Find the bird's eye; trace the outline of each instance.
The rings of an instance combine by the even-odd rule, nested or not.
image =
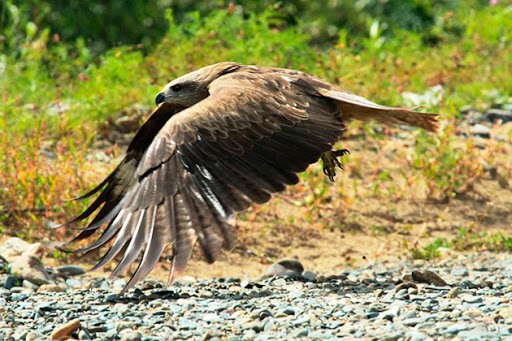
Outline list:
[[[172,86],[171,87],[172,91],[176,92],[181,90],[182,89],[182,85],[180,84],[176,84]]]

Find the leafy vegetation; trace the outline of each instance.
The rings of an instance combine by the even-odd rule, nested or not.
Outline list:
[[[503,159],[505,141],[495,141],[485,150],[478,148],[473,138],[461,139],[453,133],[461,128],[457,109],[466,104],[483,110],[490,103],[507,103],[512,92],[510,78],[512,46],[512,7],[502,4],[494,6],[478,1],[460,7],[461,1],[340,1],[326,7],[317,2],[295,1],[284,4],[241,2],[235,6],[218,2],[200,7],[184,2],[171,13],[164,1],[149,1],[146,9],[139,8],[147,2],[135,1],[121,11],[111,11],[100,1],[89,2],[91,11],[85,11],[71,24],[69,13],[81,10],[77,2],[5,1],[0,6],[0,97],[0,225],[4,226],[3,232],[30,238],[50,235],[47,227],[80,211],[88,202],[63,201],[81,193],[111,169],[119,153],[116,147],[99,152],[94,149],[98,128],[117,112],[137,103],[152,107],[154,94],[170,79],[205,65],[225,60],[300,69],[384,104],[402,105],[404,92],[425,93],[431,86],[442,85],[442,97],[435,103],[425,103],[424,110],[442,113],[444,129],[438,137],[416,132],[412,148],[397,151],[395,168],[383,165],[388,131],[377,131],[374,125],[351,124],[346,134],[377,157],[365,159],[362,155],[352,155],[346,160],[344,172],[332,186],[316,165],[302,176],[302,184],[286,195],[294,209],[285,225],[337,229],[355,203],[371,197],[399,200],[433,200],[447,202],[471,191],[486,176],[482,160],[512,176],[512,165]],[[437,248],[458,245],[453,241],[444,240],[417,251],[417,257],[435,257]],[[254,209],[267,214],[266,226],[280,225],[271,211],[276,208],[267,206]],[[487,236],[497,249],[509,249],[511,243],[506,237]],[[54,239],[67,232],[60,229],[51,232]],[[255,219],[253,214],[245,213],[239,219]],[[373,225],[374,232],[386,231],[379,225]],[[112,1],[113,9],[125,1]]]
[[[491,233],[487,232],[479,233],[473,232],[464,228],[459,228],[455,237],[450,239],[444,238],[437,238],[431,243],[423,247],[419,247],[415,246],[409,250],[414,259],[431,259],[441,257],[441,248],[447,248],[459,251],[478,251],[480,252],[486,250],[496,252],[512,252],[512,238],[506,236],[501,232]]]

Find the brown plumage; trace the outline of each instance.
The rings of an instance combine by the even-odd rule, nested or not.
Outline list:
[[[407,109],[384,107],[321,80],[297,71],[283,69],[241,65],[237,63],[225,62],[206,67],[181,77],[167,84],[156,99],[158,106],[133,139],[122,162],[101,184],[83,197],[101,192],[90,207],[69,223],[81,221],[98,211],[90,223],[74,240],[80,240],[88,237],[105,225],[102,235],[89,246],[78,251],[86,253],[105,245],[111,246],[94,268],[101,267],[121,253],[122,257],[113,274],[119,274],[142,254],[137,268],[124,290],[130,287],[149,273],[166,247],[171,249],[172,268],[169,283],[184,270],[197,239],[207,261],[214,262],[222,249],[231,250],[236,242],[235,231],[226,221],[236,212],[248,208],[252,202],[263,203],[269,201],[272,194],[298,182],[297,175],[331,149],[342,136],[345,122],[352,119],[367,120],[373,119],[388,125],[402,124],[420,127],[430,131],[437,131],[438,115],[413,112]]]

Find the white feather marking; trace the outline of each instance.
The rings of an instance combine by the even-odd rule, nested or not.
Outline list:
[[[296,81],[296,80],[292,78],[285,75],[280,76],[286,81],[290,83],[292,83]]]

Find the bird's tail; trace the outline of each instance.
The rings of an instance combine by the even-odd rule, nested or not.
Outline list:
[[[363,121],[375,120],[386,125],[405,125],[419,127],[432,132],[437,132],[439,125],[439,116],[436,114],[416,112],[409,109],[388,107],[374,103],[364,98],[341,90],[323,89],[319,92],[324,96],[336,100],[341,111],[343,119],[348,120],[355,119]]]

